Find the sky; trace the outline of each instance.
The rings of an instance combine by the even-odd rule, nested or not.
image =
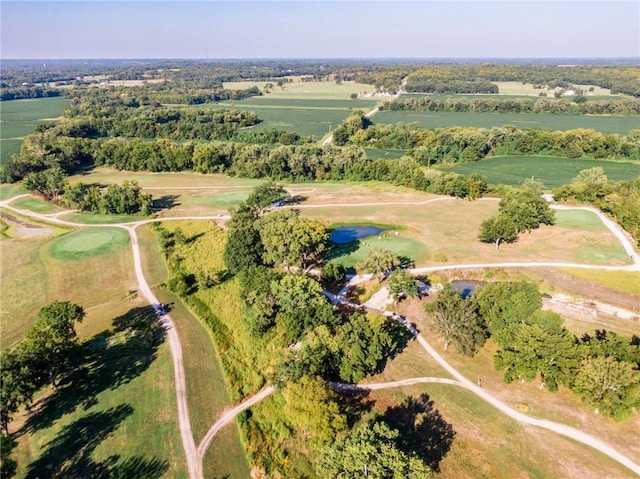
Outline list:
[[[169,58],[173,59],[300,58],[601,58],[640,57],[640,2],[603,0],[526,0],[370,1],[309,1],[301,0],[261,1],[239,0],[172,1],[2,0],[0,4],[0,59]]]

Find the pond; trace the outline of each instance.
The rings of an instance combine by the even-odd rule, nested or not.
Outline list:
[[[451,286],[453,291],[459,292],[461,297],[465,299],[472,295],[476,288],[481,287],[488,283],[484,281],[472,280],[455,280],[451,282]]]
[[[328,239],[335,244],[346,244],[361,239],[378,235],[387,229],[375,226],[367,225],[349,225],[335,228]]]

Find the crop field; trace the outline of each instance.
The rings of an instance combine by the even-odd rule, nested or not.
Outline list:
[[[626,134],[629,130],[638,128],[639,120],[638,116],[605,116],[567,115],[524,113],[517,114],[474,112],[453,112],[381,111],[374,116],[372,121],[379,124],[416,123],[423,128],[463,127],[476,127],[485,128],[500,127],[508,125],[523,129],[532,128],[557,130],[562,131],[580,128],[591,129],[605,133],[613,133]]]
[[[22,137],[32,132],[38,125],[55,119],[60,116],[70,101],[64,98],[59,97],[55,98],[30,99],[7,101],[0,102],[0,163],[9,159],[11,155],[19,152],[22,141]]]
[[[277,86],[277,80],[269,81],[254,81],[228,82],[223,84],[225,89],[246,89],[255,86],[262,91],[267,83],[271,83],[275,86],[269,92],[263,95],[266,98],[301,99],[349,100],[352,93],[370,93],[375,90],[375,86],[346,81],[339,84],[332,81],[321,81],[302,82],[299,78],[293,77],[289,77],[294,81],[290,83],[284,83],[282,87]]]
[[[520,185],[525,180],[532,177],[543,182],[546,189],[556,188],[571,181],[582,170],[595,167],[601,167],[609,179],[617,181],[632,179],[640,175],[640,164],[628,162],[617,162],[601,160],[574,159],[557,157],[539,156],[506,156],[483,159],[475,162],[454,165],[446,170],[465,175],[477,173],[486,176],[489,183],[495,184]]]
[[[263,96],[250,98],[238,101],[227,101],[214,105],[204,105],[200,108],[213,108],[234,109],[255,112],[261,121],[258,125],[246,129],[247,131],[273,128],[295,132],[305,136],[311,136],[318,140],[335,128],[345,119],[352,110],[371,110],[380,100],[375,97],[353,99],[349,98],[352,93],[369,92],[373,90],[371,86],[347,82],[340,84],[333,82],[301,82],[287,83],[279,88],[273,80],[274,88]],[[244,89],[257,86],[262,90],[267,82],[237,82],[225,84],[225,88]]]

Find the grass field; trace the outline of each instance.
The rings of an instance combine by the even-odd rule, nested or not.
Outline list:
[[[17,208],[31,211],[36,213],[45,214],[60,212],[64,211],[63,209],[59,208],[55,205],[40,198],[36,197],[23,197],[25,198],[20,198],[14,201],[11,205]]]
[[[292,77],[293,83],[285,83],[282,88],[276,85],[277,80],[271,81],[255,81],[227,82],[223,84],[225,89],[246,89],[255,86],[262,90],[267,83],[273,83],[274,87],[271,92],[264,95],[264,98],[285,99],[297,99],[350,100],[351,93],[372,92],[376,89],[374,86],[345,81],[340,84],[330,81],[318,82],[320,81],[306,82],[301,82],[298,78]]]
[[[601,264],[627,264],[628,257],[613,235],[586,212],[557,211],[557,226],[544,226],[530,233],[522,234],[516,243],[502,246],[497,251],[494,245],[478,242],[477,236],[481,222],[497,212],[497,201],[481,201],[445,200],[424,205],[410,206],[405,205],[363,206],[344,206],[339,208],[329,205],[325,208],[302,209],[303,215],[331,222],[354,224],[365,222],[404,225],[406,229],[396,236],[388,231],[381,239],[371,238],[362,240],[337,259],[350,267],[363,259],[368,249],[380,247],[412,258],[418,266],[441,264],[436,257],[439,253],[445,255],[450,263],[502,262],[520,261],[549,262],[553,261]],[[579,221],[587,221],[587,226],[582,228]]]
[[[164,331],[152,320],[156,317],[135,293],[137,283],[133,271],[127,233],[118,229],[84,230],[56,237],[11,239],[2,240],[0,293],[2,297],[1,320],[3,350],[19,340],[32,324],[39,309],[53,300],[68,300],[82,305],[88,315],[76,329],[87,355],[74,369],[70,377],[55,390],[46,389],[31,411],[22,413],[11,425],[11,431],[20,431],[15,456],[19,464],[18,477],[105,477],[186,477],[185,464],[178,431],[171,356],[164,339]]]
[[[617,291],[633,294],[639,297],[638,301],[640,302],[640,273],[636,272],[622,271],[600,271],[571,268],[564,268],[561,270],[583,280],[610,288]]]
[[[73,261],[85,258],[117,252],[129,244],[129,235],[124,229],[118,228],[104,228],[94,229],[88,228],[62,237],[54,241],[50,248],[49,253],[54,259],[65,261]]]
[[[453,386],[431,384],[376,392],[368,398],[376,401],[375,410],[384,413],[387,407],[397,405],[407,395],[427,394],[445,421],[453,427],[455,434],[450,450],[440,464],[440,477],[444,479],[463,477],[470,478],[494,477],[498,478],[527,477],[557,478],[572,477],[598,478],[603,477],[633,477],[632,473],[590,449],[550,432],[531,427],[520,426],[471,393]],[[448,351],[444,351],[436,337],[428,331],[422,319],[422,301],[412,300],[401,303],[400,312],[417,324],[423,336],[455,367],[473,381],[481,377],[483,387],[511,407],[533,416],[545,418],[578,427],[610,443],[630,457],[637,457],[638,447],[633,438],[636,436],[635,421],[631,419],[621,423],[590,413],[565,387],[555,394],[538,388],[538,382],[504,385],[501,374],[493,370],[492,357],[496,349],[492,342],[487,343],[473,359]],[[448,377],[437,363],[415,342],[411,342],[405,351],[390,362],[383,373],[367,380],[368,382],[391,381],[411,377],[435,376]],[[560,463],[542,458],[563,457]],[[436,438],[435,443],[443,443]]]
[[[56,98],[48,98],[6,101],[0,102],[0,163],[9,159],[12,154],[18,153],[22,142],[21,138],[30,133],[40,124],[53,120],[62,115],[63,110],[70,104],[68,99],[58,97]]]
[[[611,181],[628,180],[640,176],[640,164],[628,162],[616,162],[600,160],[573,159],[556,157],[540,156],[505,156],[484,159],[474,162],[455,165],[445,170],[466,175],[479,173],[487,177],[488,182],[494,184],[521,185],[523,181],[532,177],[543,182],[546,189],[551,189],[569,183],[581,170],[600,166]]]
[[[537,128],[563,131],[580,128],[592,129],[604,133],[613,133],[626,134],[629,130],[638,128],[639,118],[630,116],[601,116],[538,114],[532,113],[510,114],[502,113],[498,114],[479,112],[452,112],[380,111],[371,119],[376,124],[417,123],[423,128],[466,127],[479,127],[484,128],[501,127],[507,125],[514,126],[518,128]]]

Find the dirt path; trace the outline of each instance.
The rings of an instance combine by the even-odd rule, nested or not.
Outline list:
[[[258,403],[275,392],[275,388],[272,386],[268,386],[228,411],[223,412],[222,416],[215,422],[207,432],[198,446],[197,450],[200,460],[202,460],[207,449],[213,439],[222,428],[233,420],[238,414],[254,405]]]

